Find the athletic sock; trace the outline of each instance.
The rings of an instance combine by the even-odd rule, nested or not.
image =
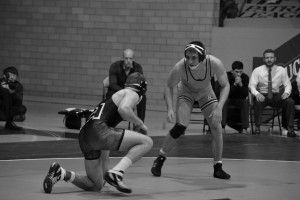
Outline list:
[[[164,149],[161,148],[158,155],[161,156],[166,157],[166,152],[162,150]]]
[[[63,167],[59,167],[61,168],[61,175],[60,180],[64,180],[64,179],[66,175],[66,171]]]
[[[127,157],[123,157],[120,161],[116,166],[114,166],[112,170],[119,171],[124,173],[124,170],[125,172],[127,168],[132,165],[132,163],[131,159]]]
[[[65,175],[63,179],[64,181],[69,182],[73,182],[73,181],[75,178],[75,173],[73,171],[69,171],[65,170]]]
[[[214,161],[214,165],[218,163],[221,163],[222,165],[222,161]]]

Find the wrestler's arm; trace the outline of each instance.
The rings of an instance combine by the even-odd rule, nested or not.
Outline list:
[[[215,57],[212,57],[212,67],[214,74],[216,74],[217,79],[221,87],[220,95],[219,100],[218,106],[222,109],[224,104],[226,101],[227,100],[230,88],[230,86],[225,68],[222,62],[222,61]]]
[[[169,74],[167,80],[166,85],[165,83],[164,97],[167,107],[167,118],[169,122],[173,123],[175,120],[175,114],[173,108],[173,91],[174,87],[176,87],[180,80],[180,71],[179,66],[177,63],[172,69]]]
[[[165,85],[164,96],[164,97],[167,107],[168,110],[172,110],[173,108],[173,91],[174,87],[176,87],[180,80],[180,69],[178,63],[171,69],[171,70],[168,75],[167,81]]]
[[[118,106],[118,111],[122,118],[126,120],[131,122],[140,127],[144,124],[142,120],[135,114],[134,110],[139,101],[139,97],[137,93],[134,91],[130,89],[124,89],[123,92],[121,99]]]
[[[217,105],[212,112],[209,117],[212,117],[212,123],[214,126],[218,126],[219,122],[220,124],[222,119],[222,114],[223,106],[228,96],[230,88],[230,85],[228,80],[226,71],[223,65],[223,64],[218,58],[211,56],[212,71],[216,76],[221,88],[219,100]]]

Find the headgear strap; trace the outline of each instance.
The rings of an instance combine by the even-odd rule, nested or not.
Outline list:
[[[135,83],[127,84],[125,82],[125,87],[129,87],[135,89],[138,95],[141,96],[145,94],[147,90],[147,82],[143,81],[142,80],[140,84]]]
[[[200,55],[205,55],[205,49],[203,47],[193,44],[188,44],[185,49],[185,51],[190,48],[192,48],[196,50]]]

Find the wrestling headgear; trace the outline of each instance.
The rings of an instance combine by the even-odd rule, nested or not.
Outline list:
[[[125,87],[129,87],[135,89],[135,90],[139,96],[140,96],[144,95],[147,90],[147,83],[145,78],[141,73],[137,72],[130,74],[127,78],[125,83]]]
[[[203,62],[206,56],[206,51],[204,45],[203,46],[202,42],[198,41],[192,41],[194,42],[190,42],[186,47],[184,52],[185,58],[186,56],[186,51],[189,49],[193,49],[198,53],[199,61],[199,62]]]

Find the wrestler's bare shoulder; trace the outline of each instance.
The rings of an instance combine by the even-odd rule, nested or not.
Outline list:
[[[185,69],[185,65],[184,58],[183,58],[180,60],[174,65],[173,70],[177,71],[181,71]]]
[[[117,106],[118,106],[120,102],[126,98],[127,100],[131,100],[138,99],[138,96],[136,92],[131,89],[127,88],[120,90],[115,93],[112,97],[112,99]]]

